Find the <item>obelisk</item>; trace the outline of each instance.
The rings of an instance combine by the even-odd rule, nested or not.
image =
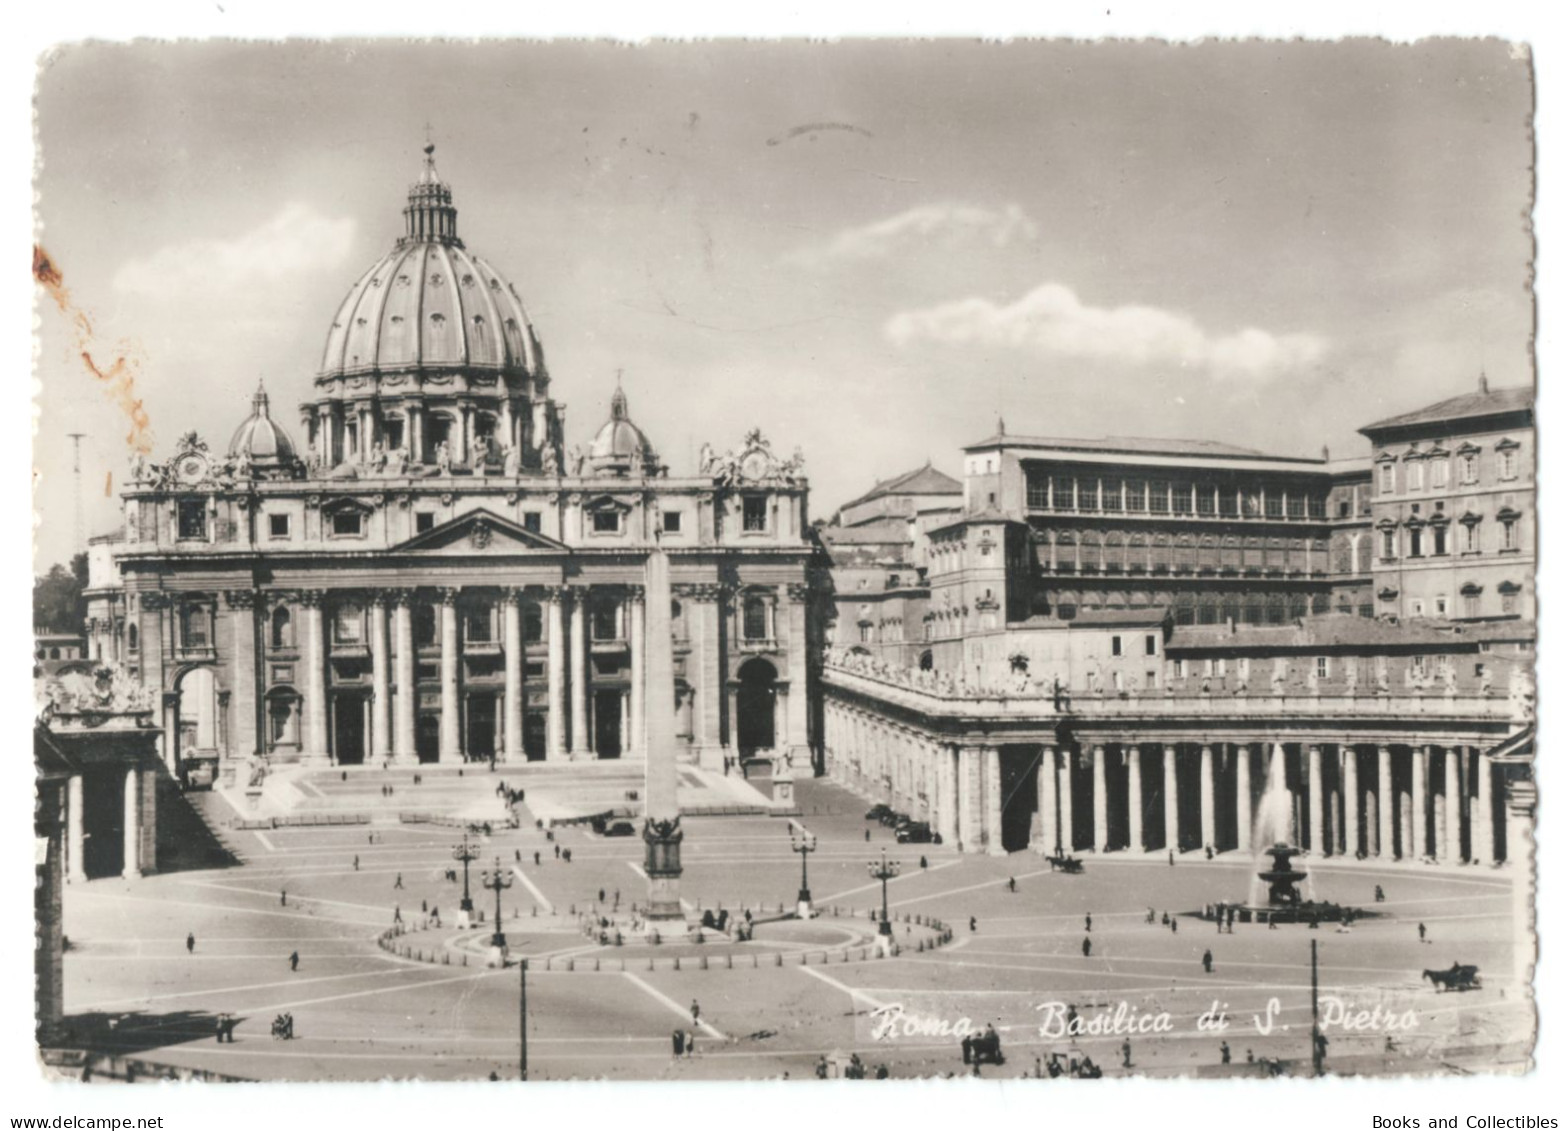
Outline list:
[[[644,639],[644,681],[645,817],[643,835],[646,847],[645,869],[649,882],[648,930],[662,935],[685,934],[686,924],[679,893],[681,827],[677,796],[677,775],[674,714],[675,696],[671,627],[671,590],[668,555],[657,544],[647,560],[645,584],[646,612]]]

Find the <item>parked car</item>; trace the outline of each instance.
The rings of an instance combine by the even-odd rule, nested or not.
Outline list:
[[[890,809],[881,819],[884,825],[896,829],[900,825],[909,821],[909,815]]]
[[[630,837],[635,835],[636,831],[634,826],[630,821],[620,820],[612,823],[605,830],[603,835],[609,837]]]
[[[886,816],[893,811],[885,804],[878,803],[870,808],[865,815],[865,820],[870,820],[885,821]]]
[[[896,829],[895,838],[898,843],[923,843],[942,844],[942,839],[940,834],[933,831],[929,823],[921,821],[911,821]]]

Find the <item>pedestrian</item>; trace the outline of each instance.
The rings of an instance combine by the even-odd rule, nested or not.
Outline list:
[[[696,1035],[694,1031],[688,1031],[686,1035],[686,1055],[688,1059],[692,1058],[695,1054],[696,1042]]]
[[[559,859],[561,855],[561,849],[559,844],[554,845],[554,852],[555,858]]]
[[[403,918],[401,915],[400,906],[395,905],[394,914],[394,923],[399,924],[403,923]]]
[[[422,914],[428,914],[428,901],[422,898],[421,905],[421,910]]]
[[[1086,912],[1085,919],[1085,931],[1088,932],[1092,931],[1092,915]]]
[[[919,867],[923,870],[928,869],[928,862],[926,857],[922,855],[919,861]]]
[[[395,879],[394,889],[404,889],[403,879],[400,872],[398,872]]]
[[[1124,1038],[1121,1047],[1124,1068],[1132,1068],[1132,1047],[1129,1039]]]
[[[1249,1064],[1255,1063],[1254,1051],[1250,1048],[1246,1050],[1246,1062]]]
[[[1231,1064],[1231,1050],[1228,1042],[1222,1041],[1220,1052],[1221,1054],[1221,1064],[1226,1065]]]
[[[280,891],[280,905],[287,907],[287,893],[285,888]]]
[[[562,858],[564,862],[569,863],[571,862],[571,851],[569,848],[562,850]]]
[[[605,901],[606,893],[604,889],[600,887],[597,894],[597,902],[602,904]]]
[[[289,958],[291,972],[297,971],[299,963],[299,955],[297,951],[292,952]]]
[[[340,776],[340,780],[346,782],[347,778],[346,770],[341,772]]]
[[[1225,915],[1223,909],[1215,914],[1216,928],[1216,933],[1223,933],[1225,925]]]
[[[1090,957],[1092,950],[1092,943],[1089,937],[1087,935],[1082,942],[1082,953],[1085,958]]]
[[[864,831],[864,839],[868,844],[871,840],[871,831],[868,826]]]
[[[541,856],[540,852],[536,850],[533,854],[533,859],[536,866],[540,865],[541,861]]]
[[[1214,852],[1212,846],[1205,846],[1206,859],[1213,860],[1214,856]]]
[[[1206,948],[1201,960],[1206,974],[1212,974],[1213,964],[1213,959],[1212,952]]]
[[[1168,912],[1162,912],[1161,917],[1161,922],[1162,926],[1168,926],[1170,922],[1170,917]]]
[[[1017,887],[1016,878],[1010,876],[1007,883],[1007,886],[1010,893],[1016,893]]]
[[[620,894],[619,889],[616,889],[613,894],[613,909],[618,910],[620,899]]]
[[[972,915],[969,920],[969,929],[973,932],[977,931],[977,919]]]
[[[186,944],[188,953],[193,953],[195,948],[196,942],[193,932],[188,934]]]
[[[522,862],[521,852],[520,848],[514,849],[514,854],[515,862],[519,864]]]
[[[368,839],[367,843],[374,845],[374,832],[368,833]]]
[[[1375,885],[1375,902],[1380,903],[1385,902],[1385,895],[1384,891],[1380,885]]]
[[[673,1055],[677,1060],[684,1054],[685,1048],[685,1035],[683,1030],[677,1028],[672,1031],[672,1049]]]
[[[360,870],[360,857],[356,854],[353,859],[353,868],[356,872]]]
[[[1174,850],[1168,850],[1168,859],[1169,865],[1173,867],[1175,863],[1174,856]]]
[[[1418,933],[1420,942],[1425,943],[1427,931],[1424,922],[1418,923]]]
[[[967,1034],[961,1040],[962,1063],[967,1066],[972,1063],[974,1037]]]
[[[692,1020],[694,1025],[698,1023],[700,1018],[700,1006],[696,999],[693,999],[690,1009]]]
[[[1178,919],[1173,915],[1170,919],[1170,924],[1171,932],[1175,935],[1178,931]]]

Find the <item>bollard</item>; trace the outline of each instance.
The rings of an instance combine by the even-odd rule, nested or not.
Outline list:
[[[650,957],[647,961],[647,968],[648,972],[653,972],[654,968],[654,960]]]
[[[680,971],[681,968],[679,956],[674,959],[673,969],[676,971]]]
[[[782,957],[782,952],[776,952],[774,956],[775,960],[775,966],[780,968],[783,964]]]
[[[575,959],[571,958],[567,958],[567,972],[571,972],[575,971]]]
[[[725,957],[726,969],[733,969],[733,956],[728,954]]]
[[[705,955],[699,957],[699,969],[705,972],[708,968],[708,957]]]
[[[596,958],[594,960],[594,972],[600,972],[600,959]]]
[[[450,952],[443,952],[443,964],[450,966]]]
[[[467,968],[468,962],[468,957],[465,952],[462,957],[462,965]]]
[[[534,905],[532,908],[532,917],[537,918],[538,912],[538,906]]]
[[[757,969],[759,967],[758,960],[758,956],[754,953],[752,956],[752,963],[753,969]]]

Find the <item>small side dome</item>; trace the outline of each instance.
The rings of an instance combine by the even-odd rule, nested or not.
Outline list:
[[[612,398],[610,419],[603,425],[590,446],[587,461],[590,474],[597,476],[612,476],[627,477],[632,475],[657,476],[661,466],[656,454],[644,435],[629,417],[625,395],[619,384]]]
[[[263,385],[259,385],[253,400],[253,411],[234,433],[228,449],[228,455],[240,467],[248,468],[256,475],[291,470],[296,461],[295,447],[290,435],[269,415],[269,400]]]

